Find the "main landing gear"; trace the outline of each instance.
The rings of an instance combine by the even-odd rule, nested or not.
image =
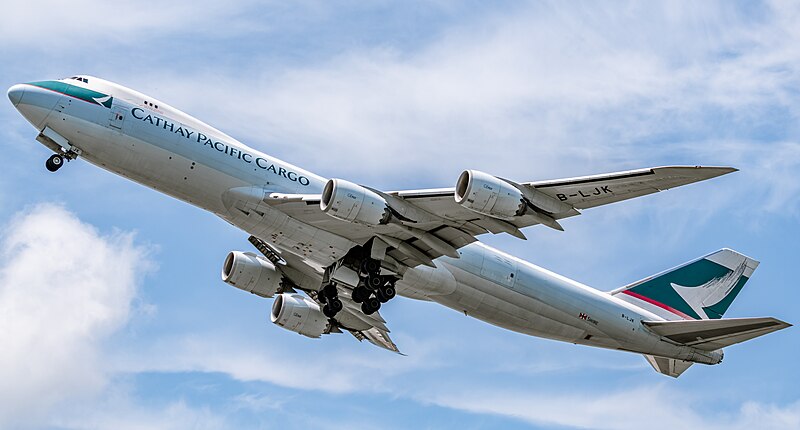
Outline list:
[[[385,303],[395,297],[396,293],[395,286],[396,278],[393,276],[384,276],[380,275],[380,262],[373,259],[366,259],[362,262],[359,282],[357,286],[353,289],[352,298],[356,303],[361,303],[362,310],[367,316],[381,309],[381,303]]]
[[[364,314],[371,315],[380,309],[382,303],[387,302],[396,296],[395,284],[397,277],[393,275],[386,276],[380,274],[381,268],[380,261],[369,258],[360,261],[349,263],[349,267],[355,270],[358,276],[357,285],[353,288],[351,297],[354,302],[361,304],[361,309]],[[333,318],[344,307],[339,297],[336,282],[326,276],[324,285],[317,294],[318,301],[323,304],[322,311],[326,317]]]
[[[342,301],[338,298],[338,291],[335,284],[329,283],[322,288],[319,293],[318,296],[319,301],[324,304],[322,311],[325,316],[332,319],[343,307]]]

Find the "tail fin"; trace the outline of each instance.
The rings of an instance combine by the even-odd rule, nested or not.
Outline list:
[[[721,318],[757,267],[760,262],[729,249],[723,249],[621,288],[610,293],[621,299],[650,311],[668,320],[685,319],[717,319]]]

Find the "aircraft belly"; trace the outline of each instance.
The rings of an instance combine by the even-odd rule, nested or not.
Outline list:
[[[437,266],[443,266],[451,273],[456,281],[456,288],[451,292],[437,295],[421,291],[428,298],[458,311],[498,326],[522,333],[559,340],[605,347],[630,349],[644,341],[652,341],[652,336],[641,328],[636,315],[619,306],[612,297],[518,259],[508,256],[480,243],[474,243],[460,249],[461,259],[445,257],[436,260]],[[487,259],[495,267],[487,271]],[[498,259],[493,253],[501,254]]]
[[[583,331],[509,303],[501,301],[495,298],[491,298],[470,309],[466,309],[464,296],[476,293],[475,291],[465,292],[461,291],[450,295],[433,297],[429,299],[442,305],[463,313],[466,315],[505,329],[529,335],[563,341],[573,342],[582,336]],[[482,299],[488,297],[485,293],[477,292]],[[459,290],[464,290],[469,288],[459,283]]]
[[[568,316],[549,305],[540,302],[530,297],[523,296],[505,286],[484,279],[477,275],[448,264],[447,269],[452,272],[457,282],[456,289],[451,293],[444,295],[431,295],[430,299],[473,317],[507,329],[527,334],[571,342],[584,336],[585,329],[567,324]]]

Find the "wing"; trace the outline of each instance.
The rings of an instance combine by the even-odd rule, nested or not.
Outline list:
[[[675,166],[644,169],[551,181],[533,182],[524,184],[560,201],[568,204],[577,209],[585,209],[617,202],[712,178],[736,171],[738,169],[727,167]]]
[[[525,239],[520,229],[538,224],[562,230],[558,220],[580,214],[580,210],[617,202],[712,178],[736,171],[729,167],[668,166],[548,181],[516,183],[502,179],[522,191],[533,209],[520,216],[503,219],[487,216],[461,206],[455,199],[455,188],[384,192],[368,188],[384,197],[393,209],[398,222],[374,226],[342,221],[323,213],[320,208],[320,195],[268,193],[264,201],[294,218],[361,244],[378,237],[386,246],[388,262],[401,270],[421,264],[432,265],[432,260],[443,255],[457,257],[457,249],[477,240],[476,236],[487,233],[506,233]]]
[[[579,209],[585,209],[617,202],[720,176],[738,170],[730,167],[674,166],[667,166],[564,179],[534,182],[526,182],[517,184],[529,191],[534,204],[541,204],[544,208],[543,212],[556,220],[580,214]],[[452,219],[469,220],[480,224],[479,220],[475,220],[477,214],[455,203],[453,188],[431,190],[401,191],[398,195],[429,211],[440,214]],[[542,223],[531,215],[524,215],[510,222],[517,228],[521,228]]]

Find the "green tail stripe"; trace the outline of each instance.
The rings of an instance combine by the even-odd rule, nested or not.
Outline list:
[[[699,286],[715,278],[720,278],[731,272],[729,268],[705,259],[702,259],[646,281],[633,287],[630,291],[655,300],[678,310],[696,319],[702,318],[674,289],[671,284],[677,284],[683,286]],[[746,276],[742,276],[729,294],[718,303],[704,309],[709,318],[718,319],[725,313],[748,279]]]

